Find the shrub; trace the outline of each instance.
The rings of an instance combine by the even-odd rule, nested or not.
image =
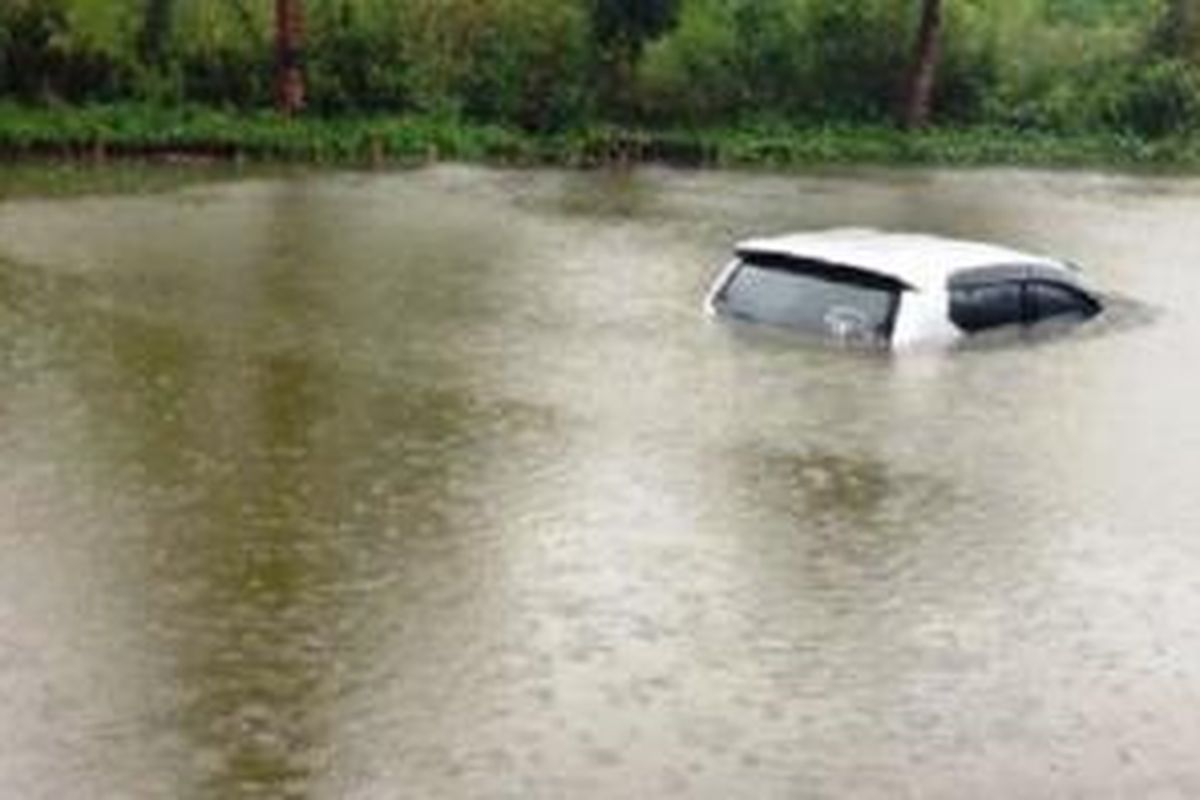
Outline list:
[[[229,45],[220,45],[186,51],[178,62],[182,96],[187,100],[215,106],[227,106],[246,108],[271,104],[273,58],[265,49],[258,52]]]
[[[804,2],[800,0],[695,0],[686,6],[678,28],[648,52],[642,71],[644,107],[651,118],[681,114],[698,119],[727,116],[808,119],[821,116],[849,120],[880,119],[888,114],[904,63],[907,34],[896,35],[908,23],[893,3],[880,0],[845,0],[841,2]]]
[[[561,0],[510,0],[500,5],[496,23],[481,40],[474,56],[476,67],[468,76],[463,86],[464,110],[474,118],[487,121],[511,121],[527,129],[544,130],[558,129],[580,121],[589,99],[586,81],[588,57],[587,20],[581,8]]]
[[[1119,90],[1103,110],[1102,121],[1110,126],[1152,136],[1160,136],[1193,129],[1200,118],[1200,71],[1195,67],[1179,59],[1162,59],[1139,65],[1129,70],[1123,77]]]
[[[0,92],[28,102],[59,99],[77,102],[94,99],[110,99],[120,92],[124,76],[122,66],[111,55],[72,35],[66,0],[5,0],[0,12]]]
[[[640,67],[638,109],[642,117],[653,121],[670,119],[706,122],[734,114],[746,95],[738,65],[739,40],[726,7],[715,0],[695,0],[685,6],[679,25],[671,35],[650,47]]]
[[[409,67],[398,27],[383,20],[366,18],[357,5],[343,3],[324,16],[313,14],[308,65],[309,94],[314,109],[325,113],[377,111],[402,111],[412,106]]]

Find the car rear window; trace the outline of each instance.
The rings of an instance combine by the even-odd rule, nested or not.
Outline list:
[[[716,299],[716,307],[724,313],[756,322],[787,327],[843,340],[885,344],[890,338],[899,299],[900,287],[892,281],[854,270],[811,262],[765,257],[744,257]]]

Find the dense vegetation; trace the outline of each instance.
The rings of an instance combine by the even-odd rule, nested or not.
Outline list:
[[[895,117],[923,3],[918,0],[305,0],[308,115],[327,120],[408,116],[488,130],[490,126],[545,135],[611,125],[648,130],[764,130],[885,126]],[[933,97],[933,122],[940,127],[1031,132],[1037,134],[1180,139],[1200,128],[1200,0],[944,0],[941,55]],[[272,12],[269,0],[0,0],[0,103],[8,103],[9,139],[16,109],[61,109],[66,105],[210,109],[229,120],[272,105]]]

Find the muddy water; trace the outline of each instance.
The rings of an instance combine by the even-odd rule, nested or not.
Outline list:
[[[1016,172],[857,172],[790,177],[655,170],[585,174],[442,167],[397,175],[328,174],[218,181],[153,194],[5,200],[0,218],[0,796],[18,798],[1057,798],[1200,797],[1200,313],[1200,180]],[[1066,340],[906,358],[840,353],[713,323],[698,312],[706,286],[737,237],[836,224],[877,225],[993,239],[1074,258],[1103,286],[1141,300],[1152,322],[1112,321]]]

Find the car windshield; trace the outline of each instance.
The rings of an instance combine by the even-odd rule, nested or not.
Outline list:
[[[733,316],[757,322],[788,327],[842,340],[884,344],[890,337],[899,298],[899,288],[891,281],[855,271],[816,263],[759,257],[742,260],[716,299],[717,309]]]

